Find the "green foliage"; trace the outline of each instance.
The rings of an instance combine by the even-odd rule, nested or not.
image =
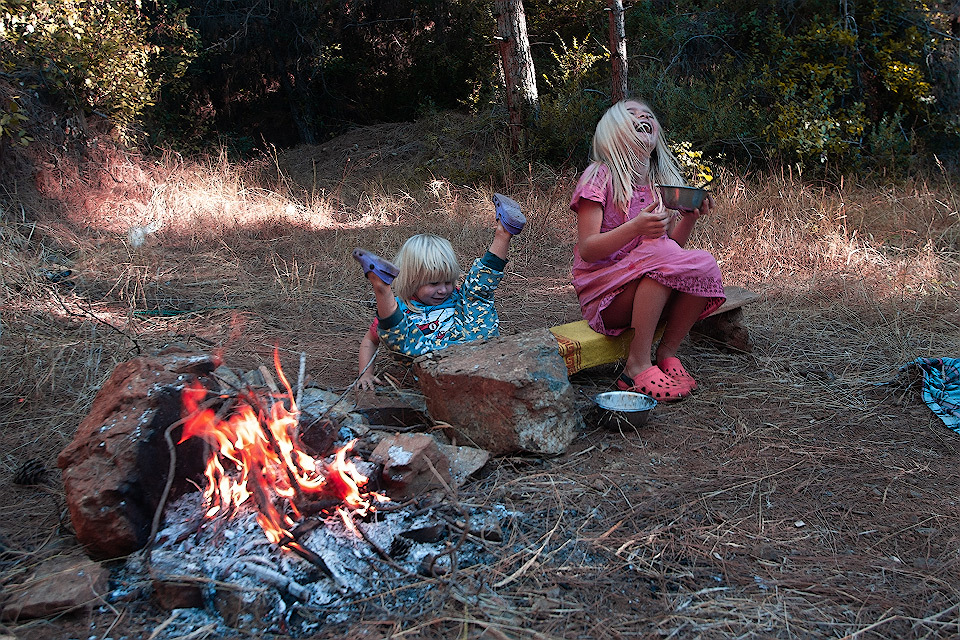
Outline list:
[[[558,48],[550,49],[554,64],[542,77],[543,84],[549,89],[541,95],[539,119],[532,124],[528,144],[528,155],[542,162],[560,164],[585,162],[589,153],[592,136],[597,122],[609,100],[605,93],[597,88],[607,84],[599,67],[609,59],[609,52],[588,36],[580,42],[575,37],[569,46],[561,41]]]
[[[889,116],[886,116],[872,128],[865,140],[865,150],[864,165],[868,168],[876,170],[902,172],[911,168],[917,159],[913,147],[915,137],[905,130],[903,124],[904,116],[901,110]]]
[[[7,139],[21,146],[26,146],[34,140],[27,134],[25,124],[28,118],[22,111],[18,102],[18,96],[13,96],[6,100],[6,104],[0,104],[0,142]]]
[[[183,75],[192,54],[190,48],[191,33],[186,29],[182,14],[162,3],[143,3],[139,0],[0,0],[0,27],[5,73],[22,78],[28,87],[51,95],[69,108],[90,112],[99,112],[117,125],[121,136],[128,136],[131,128],[141,122],[145,111],[154,104],[157,92],[163,81]]]
[[[762,132],[765,138],[777,148],[803,162],[815,161],[826,162],[828,155],[839,158],[859,150],[848,141],[861,139],[866,126],[863,102],[850,98],[854,83],[853,53],[857,43],[856,34],[836,23],[827,24],[818,18],[790,37],[778,21],[770,20],[766,31],[770,56],[762,68],[757,84],[762,93],[754,98],[752,108],[757,115],[766,114],[768,121]]]
[[[819,170],[912,166],[921,148],[956,148],[959,139],[951,122],[951,105],[960,101],[936,86],[950,75],[940,73],[931,61],[957,62],[957,44],[936,31],[922,28],[939,16],[929,5],[913,0],[859,0],[855,3],[821,0],[776,3],[762,10],[744,0],[649,0],[628,13],[628,49],[644,54],[631,56],[630,83],[634,93],[649,100],[665,121],[673,139],[688,140],[713,154],[722,151],[741,160],[782,160]]]
[[[679,143],[671,144],[671,150],[677,159],[679,167],[688,184],[702,188],[710,184],[714,178],[713,167],[704,157],[704,151],[694,149],[689,141],[684,141]]]

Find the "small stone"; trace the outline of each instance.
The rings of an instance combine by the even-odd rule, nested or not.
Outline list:
[[[202,589],[197,584],[179,581],[163,579],[154,579],[153,584],[153,591],[152,596],[155,603],[160,607],[167,610],[190,608],[201,608],[203,604]]]
[[[48,618],[81,609],[88,609],[104,603],[103,597],[109,592],[109,571],[97,563],[81,556],[58,556],[43,563],[19,586],[5,585],[4,591],[11,596],[4,604],[0,618],[9,622],[33,618]]]

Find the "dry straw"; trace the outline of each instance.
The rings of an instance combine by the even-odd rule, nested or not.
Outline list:
[[[755,347],[751,354],[721,353],[708,343],[690,342],[681,354],[703,390],[678,406],[658,407],[646,430],[621,434],[587,428],[568,454],[555,459],[508,458],[492,461],[479,479],[458,491],[461,507],[505,505],[505,542],[491,546],[499,561],[491,565],[464,567],[433,585],[411,610],[380,609],[376,602],[404,588],[384,584],[384,594],[365,594],[355,621],[322,628],[315,637],[345,637],[372,630],[380,637],[584,638],[589,637],[763,638],[946,638],[960,635],[957,608],[960,589],[958,462],[960,443],[922,403],[912,380],[897,369],[917,356],[960,356],[958,197],[949,182],[935,177],[879,187],[852,182],[816,183],[778,174],[746,179],[732,174],[718,178],[716,215],[700,223],[691,243],[717,255],[727,284],[746,286],[763,296],[744,313]],[[141,200],[58,214],[16,197],[6,198],[0,232],[0,364],[6,374],[0,381],[0,470],[11,476],[22,461],[41,455],[51,471],[98,388],[117,363],[174,342],[205,351],[221,349],[231,367],[251,370],[268,363],[275,346],[288,372],[296,371],[305,351],[307,382],[342,391],[354,381],[358,341],[374,313],[370,288],[349,256],[357,245],[390,257],[408,235],[428,230],[450,237],[465,264],[484,251],[493,234],[492,185],[462,185],[438,175],[410,174],[428,158],[412,125],[384,127],[240,166],[218,156],[198,163],[170,156],[142,170]],[[568,273],[577,224],[567,205],[576,175],[539,172],[497,188],[520,202],[530,222],[515,244],[498,301],[506,334],[578,319]],[[4,492],[2,582],[12,585],[30,564],[54,552],[53,538],[69,543],[69,524],[55,474],[44,487],[16,487]],[[611,388],[615,367],[573,377],[580,398]]]

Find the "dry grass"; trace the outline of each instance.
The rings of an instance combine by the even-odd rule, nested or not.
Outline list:
[[[640,637],[725,638],[948,638],[960,635],[960,466],[960,440],[932,415],[899,367],[918,356],[960,356],[960,197],[947,179],[917,180],[894,186],[810,183],[785,174],[751,179],[723,174],[717,192],[718,214],[702,224],[692,242],[718,256],[727,281],[763,294],[745,313],[756,347],[753,354],[723,354],[699,342],[683,352],[704,390],[679,406],[658,408],[650,428],[641,433],[584,432],[567,454],[553,460],[497,459],[459,496],[464,503],[501,504],[517,512],[495,565],[462,568],[450,581],[439,582],[414,613],[370,611],[349,625],[326,628],[316,637],[521,638]],[[25,460],[39,456],[51,470],[100,384],[118,362],[176,341],[200,350],[222,350],[228,363],[240,369],[268,364],[275,344],[291,372],[303,350],[313,381],[340,391],[353,382],[358,341],[373,312],[371,291],[348,254],[356,245],[390,256],[408,235],[426,228],[451,238],[466,264],[491,241],[491,185],[463,185],[427,171],[429,134],[413,124],[378,128],[240,167],[215,157],[206,162],[99,156],[97,165],[47,171],[45,199],[25,193],[6,199],[0,227],[0,365],[7,374],[0,379],[0,476],[9,478]],[[498,188],[521,202],[530,222],[515,244],[499,301],[504,334],[548,326],[579,318],[568,275],[576,222],[566,206],[576,176],[539,170]],[[43,488],[10,486],[4,494],[2,578],[7,585],[35,561],[72,544],[55,473]],[[65,637],[115,625],[112,635],[135,636],[166,618],[147,603],[129,603],[120,622],[114,610],[14,628],[19,637]],[[583,396],[610,386],[616,369],[580,373],[572,382]],[[46,276],[70,269],[71,275],[58,283]],[[100,181],[103,171],[122,180]]]

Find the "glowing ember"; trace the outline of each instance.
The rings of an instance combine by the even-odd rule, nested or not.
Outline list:
[[[385,496],[364,490],[368,480],[347,457],[355,442],[351,442],[339,449],[329,464],[300,450],[295,441],[299,412],[289,385],[280,368],[279,357],[274,353],[275,366],[287,393],[271,395],[268,408],[251,388],[246,388],[236,396],[217,396],[211,399],[210,392],[198,383],[185,390],[182,397],[185,417],[182,441],[198,436],[210,444],[213,450],[205,470],[207,485],[205,490],[206,518],[225,515],[252,497],[258,510],[257,520],[271,542],[289,546],[295,540],[289,530],[302,516],[303,505],[320,502],[337,505],[335,510],[351,530],[355,530],[351,514],[365,515],[375,509],[375,503],[387,501]],[[221,404],[219,411],[214,411],[212,404]]]

